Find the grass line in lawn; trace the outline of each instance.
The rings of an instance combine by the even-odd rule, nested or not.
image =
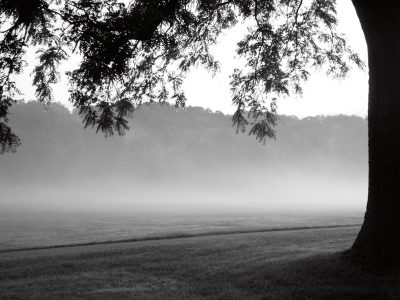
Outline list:
[[[108,244],[112,244],[149,241],[164,240],[186,238],[208,236],[228,235],[235,234],[258,233],[266,232],[285,231],[312,230],[310,229],[324,229],[335,228],[354,227],[361,226],[361,224],[347,224],[345,225],[335,225],[313,226],[282,227],[280,228],[267,228],[244,230],[219,231],[215,232],[193,233],[174,233],[165,235],[153,236],[147,236],[135,238],[113,240],[99,241],[95,241],[83,243],[70,243],[46,246],[40,246],[21,248],[0,249],[0,253],[7,253],[24,251],[53,249],[62,248],[73,247],[88,246]]]
[[[40,300],[67,299],[102,299],[179,300],[194,299],[205,300],[228,299],[271,300],[294,299],[345,299],[349,300],[360,299],[389,299],[398,300],[400,293],[400,272],[396,270],[390,273],[370,271],[360,265],[348,263],[340,253],[349,248],[357,235],[359,228],[342,226],[336,228],[264,232],[229,235],[212,235],[192,238],[107,245],[101,245],[90,247],[75,247],[57,250],[53,249],[37,251],[42,252],[42,256],[16,255],[7,259],[0,259],[0,299],[35,299]]]

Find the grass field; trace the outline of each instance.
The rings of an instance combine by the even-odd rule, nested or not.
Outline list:
[[[183,214],[169,213],[157,214],[135,213],[96,213],[47,211],[8,211],[0,208],[0,252],[5,249],[13,249],[105,241],[127,239],[139,239],[178,235],[191,235],[221,232],[246,231],[280,228],[311,226],[324,226],[354,224],[362,224],[362,213],[345,214],[299,214],[245,213],[211,213]]]
[[[355,265],[350,265],[337,253],[350,246],[359,228],[349,227],[234,234],[112,244],[61,248],[55,249],[12,252],[0,254],[0,299],[399,299],[400,291],[400,274],[396,272],[385,274],[374,273]]]

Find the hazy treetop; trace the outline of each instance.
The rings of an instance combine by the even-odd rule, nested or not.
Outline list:
[[[80,118],[76,109],[72,114],[64,107],[54,102],[46,112],[37,102],[16,104],[11,110],[10,124],[22,139],[22,144],[16,154],[10,154],[0,158],[0,183],[13,182],[18,183],[39,180],[46,182],[54,180],[61,180],[65,177],[72,179],[100,177],[133,178],[151,173],[156,178],[163,175],[167,177],[175,174],[194,175],[199,172],[204,174],[239,173],[246,177],[262,172],[274,173],[278,170],[297,170],[306,173],[319,173],[335,169],[341,174],[366,174],[367,158],[367,123],[365,119],[354,116],[309,117],[302,119],[286,116],[279,116],[280,121],[276,128],[277,132],[277,141],[262,147],[251,137],[236,134],[232,129],[229,120],[231,116],[212,112],[199,107],[176,108],[168,104],[161,106],[155,103],[141,106],[129,120],[129,124],[132,128],[125,136],[105,139],[91,130],[84,130],[80,123]]]

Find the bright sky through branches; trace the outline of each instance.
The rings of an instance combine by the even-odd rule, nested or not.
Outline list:
[[[327,77],[324,73],[314,73],[304,88],[303,97],[295,96],[278,100],[278,113],[282,114],[295,115],[302,117],[310,115],[331,114],[355,114],[363,117],[367,116],[368,78],[368,72],[354,68],[344,80],[338,80]],[[209,107],[213,110],[219,110],[223,112],[232,114],[235,108],[230,104],[229,81],[229,75],[235,67],[235,44],[246,31],[246,27],[242,26],[234,31],[229,32],[222,37],[219,45],[215,49],[216,58],[221,61],[222,68],[221,73],[213,78],[204,70],[198,70],[190,74],[185,85],[189,105]],[[339,0],[337,4],[339,27],[339,31],[345,34],[350,45],[358,52],[365,62],[367,62],[367,50],[363,34],[357,16],[350,0]]]
[[[278,114],[296,115],[300,117],[323,114],[355,114],[363,117],[367,116],[368,72],[353,69],[345,80],[336,80],[325,76],[323,72],[313,74],[308,82],[304,87],[304,93],[302,97],[294,96],[278,99]],[[221,63],[221,72],[214,77],[206,71],[202,69],[193,70],[188,76],[185,82],[184,87],[188,99],[187,106],[201,106],[212,109],[214,111],[219,110],[225,113],[232,114],[236,108],[231,105],[229,76],[238,64],[235,55],[236,44],[246,31],[246,25],[239,26],[221,36],[220,41],[214,48],[216,57]],[[339,0],[337,4],[339,27],[339,31],[345,33],[349,43],[362,57],[366,61],[367,57],[365,41],[351,1],[347,0]],[[30,64],[23,75],[18,78],[17,83],[25,99],[34,99],[34,89],[32,85],[32,79],[29,75],[33,69],[33,64]],[[54,86],[54,99],[70,107],[68,91],[68,84],[65,76],[62,76],[60,83]],[[66,71],[73,70],[77,65],[79,58],[73,56],[67,63],[61,66],[60,70],[62,74]],[[27,62],[35,61],[35,55],[32,50],[27,56]]]

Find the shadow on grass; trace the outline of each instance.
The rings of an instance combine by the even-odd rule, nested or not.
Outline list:
[[[361,264],[352,262],[342,253],[328,254],[315,256],[282,262],[272,263],[268,263],[235,275],[235,284],[248,294],[257,297],[268,299],[400,299],[400,272],[397,270],[389,269],[381,270],[376,268],[366,267]]]
[[[143,250],[101,253],[73,256],[65,256],[6,262],[0,265],[0,299],[170,299],[372,299],[400,299],[400,271],[372,270],[350,262],[343,257],[342,253],[317,255],[299,258],[294,252],[289,256],[279,257],[257,253],[251,256],[242,251],[236,252],[227,250],[211,248],[207,250],[180,248],[154,248],[151,253],[148,248]]]

